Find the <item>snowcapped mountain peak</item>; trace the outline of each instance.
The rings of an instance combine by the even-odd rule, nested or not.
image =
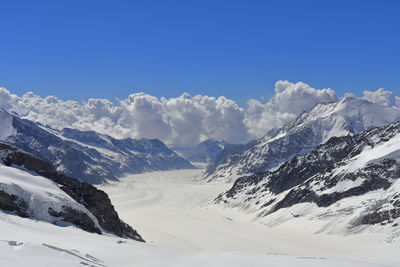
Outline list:
[[[324,143],[333,137],[353,135],[374,127],[383,126],[396,121],[400,121],[400,109],[396,107],[390,107],[368,101],[363,99],[352,97],[344,97],[340,101],[328,103],[318,103],[308,112],[304,112],[293,121],[285,125],[280,129],[276,131],[272,131],[264,137],[241,149],[236,150],[232,153],[225,153],[223,157],[220,157],[214,165],[209,167],[207,173],[210,179],[225,179],[232,180],[239,176],[272,169],[276,168],[286,161],[298,155],[303,155],[311,151],[318,145]]]
[[[114,180],[123,175],[130,173],[138,173],[146,171],[191,168],[195,168],[194,166],[171,150],[166,147],[161,141],[144,139],[137,140],[133,139],[115,139],[109,136],[92,131],[82,131],[68,128],[61,130],[56,130],[38,123],[23,119],[4,110],[0,112],[0,141],[4,141],[35,155],[51,163],[60,172],[87,182],[96,184],[104,182],[108,180]]]
[[[258,173],[237,179],[232,188],[218,197],[217,201],[232,206],[240,206],[263,217],[266,216],[265,221],[271,225],[285,222],[301,216],[311,220],[321,220],[321,231],[342,232],[349,232],[363,229],[368,225],[380,224],[381,230],[386,225],[390,226],[386,230],[395,232],[400,219],[400,171],[400,121],[387,126],[374,128],[352,136],[345,136],[332,138],[327,142],[319,146],[309,154],[293,158],[274,171]],[[335,224],[329,219],[335,217]]]
[[[286,132],[295,131],[302,127],[305,127],[317,121],[321,121],[322,130],[326,132],[322,142],[327,141],[330,137],[357,133],[373,127],[383,126],[400,119],[400,109],[393,107],[388,107],[362,99],[353,97],[343,97],[339,102],[324,103],[319,103],[312,109],[308,112],[302,113],[298,118],[282,127],[279,133]]]

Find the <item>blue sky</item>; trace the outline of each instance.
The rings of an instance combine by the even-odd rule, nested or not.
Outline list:
[[[363,90],[374,90],[381,87],[398,93],[400,88],[400,15],[400,1],[355,1],[310,1],[107,1],[70,1],[1,1],[0,46],[0,85],[19,95],[30,90],[42,96],[51,94],[66,99],[84,100],[90,97],[111,98],[124,98],[130,93],[141,91],[157,96],[174,97],[186,91],[192,94],[224,95],[237,101],[243,106],[248,98],[270,97],[276,80],[285,79],[295,82],[303,81],[317,88],[331,87],[339,93],[350,92],[360,95]]]

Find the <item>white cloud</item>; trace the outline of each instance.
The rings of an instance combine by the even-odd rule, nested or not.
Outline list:
[[[363,99],[368,100],[368,101],[378,103],[382,105],[390,107],[391,106],[395,106],[400,107],[400,97],[395,95],[392,91],[387,91],[383,88],[380,88],[376,91],[369,91],[367,90],[363,92],[364,96],[363,95]]]
[[[200,95],[192,96],[186,93],[176,98],[159,98],[143,93],[130,94],[127,98],[114,103],[106,99],[90,99],[83,103],[62,100],[54,96],[41,97],[29,92],[20,97],[11,93],[4,88],[0,88],[0,107],[19,113],[22,117],[58,128],[68,127],[83,130],[93,130],[119,138],[157,138],[173,146],[191,146],[209,138],[213,138],[233,143],[244,143],[252,139],[262,137],[270,130],[280,127],[285,123],[293,119],[303,111],[308,111],[317,103],[322,101],[329,102],[337,100],[335,91],[331,89],[316,89],[303,82],[293,83],[286,81],[278,81],[275,85],[275,95],[263,103],[256,100],[249,100],[246,109],[239,107],[236,102],[225,97],[213,97]],[[386,105],[400,105],[400,100],[393,93],[380,89],[375,92],[364,91],[364,99]]]
[[[3,108],[7,110],[11,110],[18,113],[24,113],[25,111],[24,107],[22,106],[20,102],[20,98],[16,95],[15,94],[11,94],[7,89],[0,87],[0,108]]]
[[[247,114],[245,122],[249,130],[250,135],[254,137],[262,137],[270,130],[280,127],[285,123],[297,117],[301,112],[310,110],[313,106],[319,102],[330,102],[337,101],[337,99],[335,91],[331,89],[316,89],[303,82],[293,83],[281,80],[276,82],[275,87],[275,95],[264,104],[263,104],[256,100],[252,100],[248,101],[248,105]]]
[[[194,97],[186,93],[177,98],[166,99],[162,99],[166,111],[169,116],[173,132],[171,139],[171,143],[180,145],[191,144],[195,144],[202,140],[210,138],[222,139],[234,143],[239,143],[249,139],[246,127],[243,122],[244,118],[244,111],[233,101],[224,97],[217,97],[219,98],[198,95]]]
[[[158,98],[142,93],[136,93],[128,96],[128,98],[120,102],[122,110],[122,116],[117,120],[117,124],[123,128],[131,130],[133,134],[129,137],[139,138],[145,137],[148,138],[158,138],[165,141],[169,141],[168,139],[171,134],[171,126],[164,106]],[[129,136],[129,133],[125,133],[128,135]]]

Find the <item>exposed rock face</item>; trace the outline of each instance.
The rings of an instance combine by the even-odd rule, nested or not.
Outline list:
[[[224,203],[229,206],[240,206],[267,217],[287,207],[295,213],[297,205],[303,203],[312,203],[321,209],[317,212],[322,212],[323,208],[329,208],[331,213],[340,207],[352,202],[361,204],[349,204],[347,211],[354,210],[349,216],[355,216],[352,220],[355,226],[361,224],[378,224],[399,223],[395,220],[400,219],[400,147],[400,122],[386,126],[372,129],[353,136],[334,137],[324,144],[320,145],[309,154],[293,158],[274,171],[258,173],[237,179],[232,188],[215,199],[217,203]]]
[[[0,209],[11,212],[16,212],[17,215],[23,217],[29,217],[28,207],[25,201],[17,196],[16,195],[8,194],[8,193],[1,190],[0,191]]]
[[[92,184],[98,184],[110,180],[114,180],[123,175],[130,173],[139,173],[149,171],[192,168],[196,168],[186,160],[165,146],[165,144],[156,139],[143,139],[137,140],[128,138],[120,140],[91,131],[82,131],[71,129],[55,130],[37,123],[23,119],[8,113],[4,110],[0,110],[0,125],[8,129],[6,135],[0,135],[0,141],[4,141],[41,158],[52,164],[59,172]]]
[[[55,211],[51,208],[48,209],[48,213],[52,216],[57,217],[61,217],[64,222],[69,222],[75,225],[88,232],[96,233],[101,235],[101,231],[96,227],[94,222],[93,221],[87,214],[80,211],[75,210],[70,207],[62,206],[63,210],[60,212]]]
[[[356,134],[368,129],[375,127],[385,126],[390,123],[400,120],[400,109],[392,107],[388,107],[373,103],[360,99],[349,97],[333,103],[318,103],[311,111],[302,113],[296,120],[287,124],[279,130],[272,131],[263,138],[253,141],[246,145],[238,146],[234,148],[229,148],[221,153],[214,164],[209,167],[207,171],[207,175],[210,180],[234,180],[238,177],[264,171],[275,170],[283,163],[297,156],[305,155],[315,149],[317,146],[326,142],[332,137],[336,137]]]
[[[51,180],[58,184],[60,188],[77,202],[84,206],[97,220],[100,226],[106,231],[121,237],[131,238],[140,241],[144,241],[138,233],[130,226],[123,222],[119,217],[106,193],[87,183],[69,177],[56,171],[49,163],[33,155],[20,150],[8,144],[0,143],[0,151],[1,159],[5,165],[21,166],[27,169]],[[64,217],[64,221],[73,223],[79,227],[90,232],[94,232],[98,233],[101,231],[95,227],[93,221],[87,216],[78,211],[75,211],[68,207],[64,207],[63,212],[49,211],[51,215],[57,217]],[[9,207],[20,212],[21,206],[17,207],[10,203],[10,197],[3,196],[4,201],[1,201],[3,206]],[[17,201],[11,201],[15,204]]]

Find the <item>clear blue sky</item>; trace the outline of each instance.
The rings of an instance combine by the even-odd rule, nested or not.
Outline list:
[[[317,88],[330,87],[342,94],[349,91],[360,95],[363,90],[381,87],[394,91],[400,92],[400,1],[394,0],[300,1],[232,1],[189,1],[145,1],[94,1],[84,0],[16,1],[0,1],[1,22],[0,27],[0,85],[18,94],[31,90],[42,96],[51,94],[67,99],[83,100],[91,97],[112,98],[123,98],[137,90],[158,96],[174,97],[186,91],[192,94],[223,95],[236,100],[243,105],[247,99],[272,96],[274,81],[281,79],[306,82]]]

